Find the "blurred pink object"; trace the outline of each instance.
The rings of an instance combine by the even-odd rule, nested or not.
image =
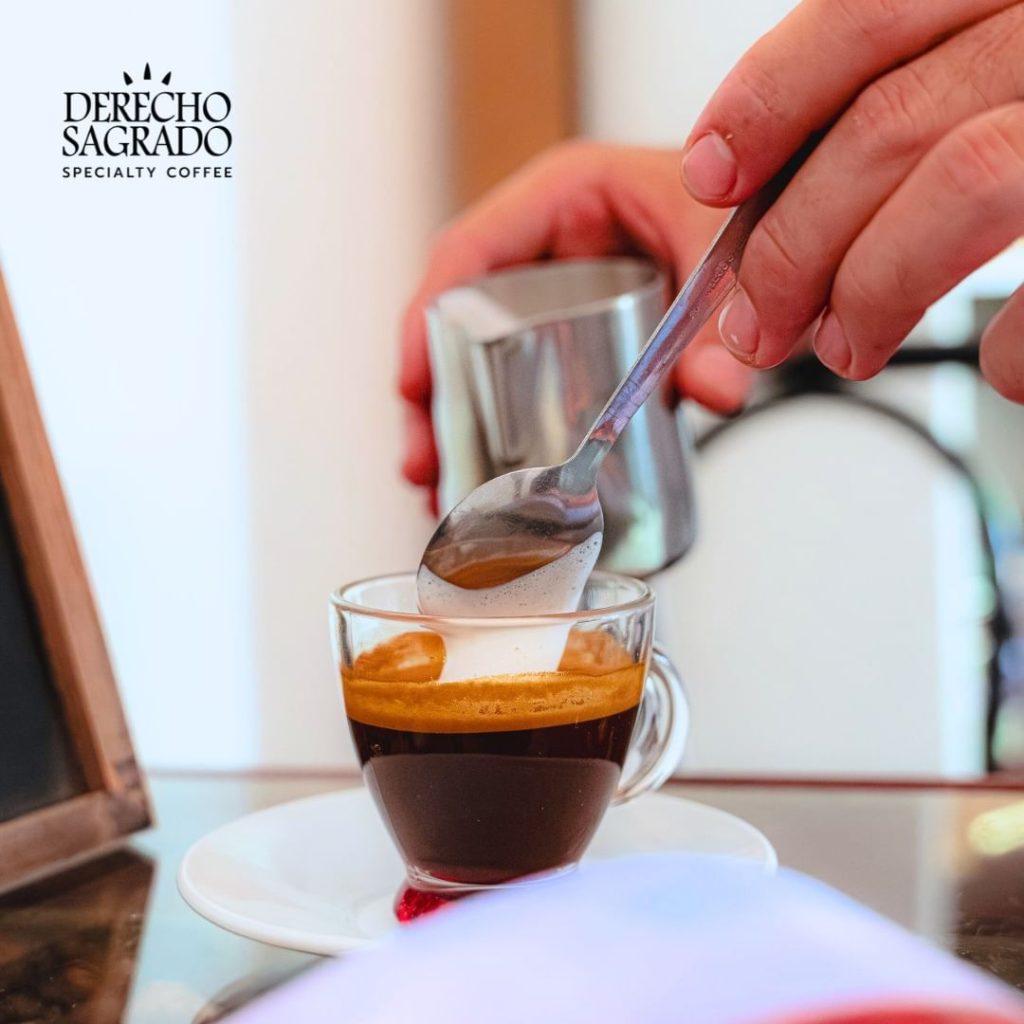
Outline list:
[[[731,860],[675,855],[632,858],[585,867],[575,874],[467,899],[401,930],[381,946],[310,971],[230,1018],[236,1024],[279,1024],[284,1021],[332,1024],[607,1024],[634,1022],[693,1024],[1024,1024],[1024,1000],[1006,985],[926,943],[821,883],[785,869],[774,876]]]

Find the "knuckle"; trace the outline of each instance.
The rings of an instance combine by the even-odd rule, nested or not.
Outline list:
[[[847,377],[852,380],[865,380],[877,374],[887,362],[905,334],[898,325],[916,321],[924,311],[903,308],[906,295],[899,283],[906,276],[897,261],[890,261],[881,269],[877,260],[852,254],[844,263],[833,287],[832,305],[843,310],[845,323],[860,325],[855,338],[851,338],[852,358]]]
[[[880,158],[890,158],[904,155],[915,146],[929,117],[929,95],[917,72],[909,65],[874,81],[857,97],[845,118],[858,148]]]
[[[844,21],[857,33],[866,37],[873,42],[877,42],[879,35],[889,31],[899,20],[907,14],[905,0],[833,0],[832,7],[835,14]]]
[[[786,107],[783,91],[773,75],[761,62],[756,53],[752,52],[746,56],[736,68],[734,83],[742,98],[752,109],[750,120],[759,119],[766,114],[773,119],[786,118]]]
[[[982,83],[989,81],[998,82],[999,78],[992,73],[998,71],[1007,76],[1005,80],[1012,90],[1013,95],[1024,95],[1022,91],[1021,57],[1024,46],[1024,4],[1017,2],[973,27],[969,33],[971,45],[967,53],[970,73],[966,81],[972,85],[975,77]]]
[[[554,218],[554,238],[567,240],[605,238],[609,232],[609,217],[604,201],[601,196],[586,188],[580,187],[570,201],[560,204]]]
[[[613,146],[579,138],[572,138],[557,143],[545,149],[527,161],[514,177],[534,190],[548,192],[581,187],[603,174],[612,158]]]
[[[852,311],[853,315],[847,312],[847,317],[855,321],[858,315],[878,308],[883,297],[872,269],[873,265],[851,254],[844,262],[837,276],[833,290],[833,303],[841,306],[846,311]]]
[[[795,254],[794,244],[783,222],[777,213],[770,209],[763,218],[748,243],[748,250],[751,264],[758,268],[758,275],[768,281],[780,285],[784,281],[791,281],[800,274],[802,266]]]
[[[820,311],[827,297],[831,279],[831,271],[814,258],[805,258],[804,253],[818,254],[820,249],[814,238],[799,230],[800,220],[795,221],[788,216],[784,204],[776,204],[764,216],[750,238],[744,258],[741,279],[755,297],[759,313],[772,332],[794,337],[808,327]]]
[[[751,235],[742,264],[740,280],[753,299],[765,334],[776,341],[785,339],[794,343],[819,313],[827,295],[828,285],[817,269],[814,261],[800,258],[807,241],[789,229],[785,217],[770,210]]]
[[[945,138],[936,151],[936,159],[947,186],[957,198],[979,205],[984,209],[997,207],[1001,209],[1009,202],[1016,206],[1024,201],[1024,115],[1024,103],[1012,112],[998,110],[994,115],[972,120]]]
[[[588,165],[608,147],[579,137],[558,142],[544,150],[531,161],[528,166],[533,173],[544,176],[551,175],[560,175],[568,171],[571,172]]]

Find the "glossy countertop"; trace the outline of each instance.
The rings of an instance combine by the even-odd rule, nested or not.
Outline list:
[[[258,943],[223,931],[195,914],[178,895],[174,877],[187,847],[208,831],[247,812],[289,800],[360,784],[355,774],[158,775],[150,780],[158,824],[121,850],[0,898],[0,1021],[71,1021],[164,1024],[210,1021],[315,961],[314,957]],[[719,807],[749,820],[766,834],[777,849],[781,863],[821,879],[934,942],[987,969],[1018,988],[1024,988],[1024,788],[975,786],[767,782],[673,782],[663,791]]]

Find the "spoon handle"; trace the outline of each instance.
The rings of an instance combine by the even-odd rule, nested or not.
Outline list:
[[[570,461],[574,470],[592,479],[606,454],[631,418],[656,388],[672,365],[735,286],[741,260],[749,237],[757,223],[782,191],[806,156],[806,151],[801,151],[798,156],[760,190],[734,210],[720,230],[707,252],[685,283],[631,369],[614,393]]]

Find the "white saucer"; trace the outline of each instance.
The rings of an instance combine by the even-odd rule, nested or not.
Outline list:
[[[373,943],[398,926],[391,908],[404,878],[404,869],[366,789],[358,788],[315,796],[253,813],[217,829],[191,846],[178,871],[178,887],[185,900],[200,914],[228,930],[259,941],[313,953],[332,955]],[[744,821],[722,811],[682,798],[653,794],[609,810],[584,859],[605,859],[637,852],[691,852],[729,856],[761,864],[769,873],[778,865],[774,849],[762,833]]]

